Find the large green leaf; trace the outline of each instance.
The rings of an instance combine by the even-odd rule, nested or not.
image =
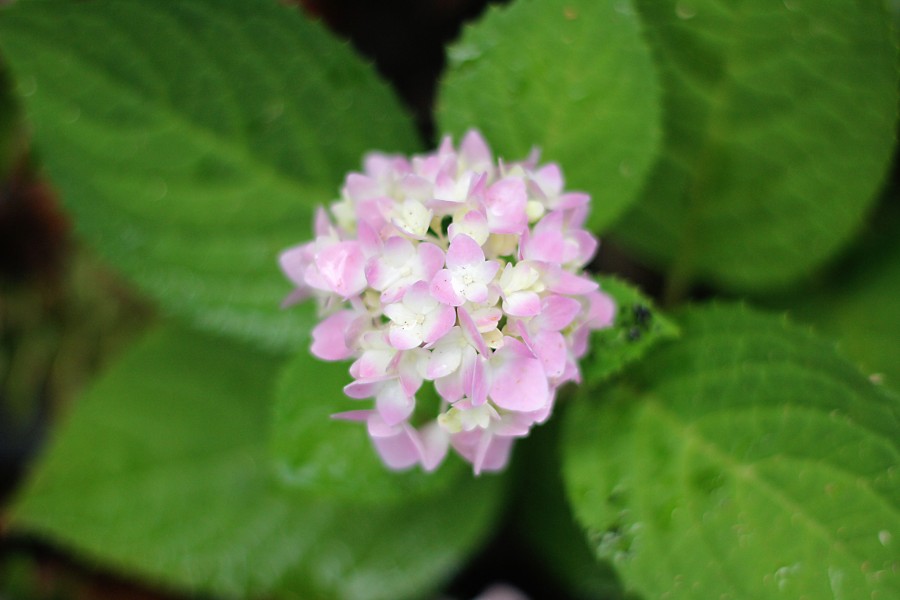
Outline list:
[[[626,595],[609,561],[597,561],[573,515],[564,493],[559,452],[560,418],[569,407],[567,403],[557,408],[551,421],[535,429],[517,451],[514,460],[513,470],[518,486],[512,494],[519,501],[515,506],[518,510],[513,517],[518,524],[517,531],[523,540],[540,560],[541,566],[547,569],[576,599],[637,600],[632,596]]]
[[[387,469],[378,457],[367,435],[365,424],[330,419],[330,414],[372,407],[373,401],[350,400],[343,392],[343,386],[352,381],[346,362],[325,363],[302,350],[286,368],[277,391],[272,449],[279,476],[286,485],[323,497],[363,503],[387,503],[444,489],[462,477],[471,477],[471,467],[465,465],[453,455],[436,472],[430,473],[417,469],[397,474]],[[418,394],[418,401],[422,404],[425,387]]]
[[[395,598],[417,596],[435,587],[454,569],[488,529],[497,507],[498,478],[468,479],[455,486],[452,494],[382,507],[351,507],[286,491],[272,476],[266,441],[270,415],[269,398],[280,362],[230,341],[186,331],[168,330],[155,333],[131,351],[84,397],[38,467],[35,476],[14,507],[11,518],[12,530],[36,533],[110,567],[175,588],[234,597],[361,598]]]
[[[661,136],[658,81],[647,44],[643,41],[637,17],[628,0],[518,0],[507,7],[492,8],[481,21],[467,28],[461,41],[449,50],[450,67],[440,89],[438,115],[441,128],[458,134],[470,127],[479,127],[493,147],[505,159],[523,158],[535,145],[542,149],[544,158],[559,162],[570,188],[590,192],[594,199],[590,223],[595,230],[609,225],[635,198],[656,155]]]
[[[279,313],[279,301],[290,290],[275,263],[279,250],[310,237],[313,208],[336,197],[346,171],[358,167],[366,149],[398,150],[414,148],[412,125],[389,91],[349,48],[292,8],[271,0],[204,0],[152,3],[129,0],[98,0],[87,3],[64,1],[23,1],[0,13],[0,50],[12,65],[41,157],[75,217],[79,232],[171,312],[187,316],[203,327],[261,341],[271,347],[296,346],[311,324],[308,312]]]
[[[682,316],[683,337],[678,343],[661,346],[623,380],[596,399],[584,395],[568,412],[564,432],[564,472],[569,498],[598,556],[612,561],[628,587],[650,598],[894,598],[900,594],[900,400],[874,385],[829,345],[777,319],[736,307],[695,308]]]
[[[673,289],[682,290],[697,278],[739,291],[781,285],[804,276],[834,254],[856,232],[872,204],[892,152],[897,106],[897,60],[888,16],[881,0],[846,2],[834,0],[638,0],[638,5],[662,73],[665,95],[665,151],[655,167],[640,201],[615,229],[616,239],[653,262],[672,269]]]
[[[619,373],[629,365],[639,360],[659,342],[677,337],[679,332],[677,325],[658,310],[650,299],[643,295],[640,290],[614,276],[598,276],[598,280],[603,291],[615,300],[616,306],[615,320],[612,327],[595,331],[591,335],[588,355],[582,360],[585,386],[594,386]]]
[[[789,296],[767,301],[782,308],[787,308],[796,319],[816,325],[816,329],[838,340],[843,351],[857,362],[866,373],[896,391],[900,390],[900,301],[900,232],[900,205],[892,210],[881,211],[875,232],[835,269],[824,283],[815,287],[798,290]]]

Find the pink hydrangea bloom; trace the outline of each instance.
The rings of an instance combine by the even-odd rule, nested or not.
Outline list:
[[[611,326],[616,305],[583,270],[599,243],[584,227],[590,198],[584,193],[565,192],[562,171],[556,164],[538,165],[536,153],[520,163],[496,161],[480,133],[469,131],[457,151],[448,137],[434,153],[408,158],[373,153],[364,159],[364,172],[349,174],[338,200],[316,214],[315,240],[283,251],[280,266],[296,288],[285,301],[285,306],[316,296],[324,319],[312,330],[312,354],[324,360],[354,360],[349,370],[354,380],[343,389],[350,398],[368,402],[370,407],[339,414],[336,418],[364,422],[376,450],[390,469],[436,468],[451,448],[473,465],[475,473],[504,469],[514,441],[550,416],[559,386],[580,379],[578,360],[586,353],[589,331]],[[441,399],[436,414],[424,416],[415,407],[423,386],[432,386]]]

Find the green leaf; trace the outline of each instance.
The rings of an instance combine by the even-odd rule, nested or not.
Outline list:
[[[638,4],[662,74],[665,102],[665,150],[652,172],[641,200],[614,230],[617,240],[653,263],[671,268],[672,286],[680,291],[698,279],[729,289],[748,290],[781,286],[806,275],[836,253],[858,230],[878,191],[892,152],[898,99],[897,56],[884,3],[878,0],[851,2],[796,0],[769,0],[739,3],[722,0],[638,0]]]
[[[471,469],[452,456],[435,473],[426,473],[419,468],[399,474],[388,470],[378,457],[367,435],[365,424],[330,419],[331,414],[363,408],[359,401],[350,400],[343,392],[343,387],[351,381],[347,363],[326,363],[303,351],[287,366],[278,387],[272,447],[278,473],[287,486],[297,488],[322,497],[364,503],[379,503],[392,502],[445,489],[449,484],[471,476]],[[419,391],[419,402],[423,401],[423,391]]]
[[[710,307],[690,309],[682,318],[684,337],[678,343],[661,346],[622,382],[605,390],[601,398],[582,397],[565,416],[564,474],[571,503],[599,557],[612,560],[627,587],[649,598],[818,598],[897,597],[900,592],[900,552],[900,401],[872,384],[828,345],[778,319],[736,307]]]
[[[628,0],[519,0],[506,7],[493,7],[481,21],[465,29],[462,40],[449,49],[450,65],[439,94],[438,118],[442,129],[458,134],[471,127],[479,128],[497,153],[505,159],[520,159],[535,146],[542,148],[544,158],[560,163],[567,180],[567,188],[585,190],[594,197],[590,224],[595,230],[607,227],[636,197],[660,144],[660,96],[657,76],[637,18]]]
[[[568,402],[557,409],[553,419],[533,431],[516,452],[513,467],[518,485],[512,496],[518,500],[518,513],[513,517],[519,525],[517,531],[533,553],[540,559],[540,565],[557,578],[575,598],[614,600],[633,599],[626,595],[610,563],[596,560],[566,501],[561,474],[560,458],[558,454],[560,418],[569,407]]]
[[[788,309],[797,320],[813,324],[819,330],[840,342],[841,350],[858,363],[863,371],[895,391],[900,391],[900,306],[896,299],[900,296],[900,207],[896,207],[891,214],[879,214],[878,232],[837,267],[825,283],[814,288],[795,291],[790,297],[768,301],[777,306]]]
[[[617,307],[614,325],[610,328],[594,331],[591,335],[588,355],[581,361],[586,387],[593,387],[619,373],[627,366],[643,357],[647,351],[661,341],[677,337],[679,333],[677,325],[656,309],[650,299],[645,296],[636,288],[614,276],[599,276],[598,280],[602,290],[614,299]]]
[[[453,494],[381,507],[351,507],[287,491],[272,476],[266,443],[270,414],[269,395],[281,363],[237,343],[188,331],[166,330],[153,334],[127,354],[84,397],[38,467],[36,475],[14,507],[11,519],[12,530],[36,533],[101,564],[168,587],[229,597],[387,599],[419,596],[439,585],[460,563],[489,528],[497,508],[499,478],[460,481]]]
[[[298,10],[271,0],[201,0],[167,3],[111,0],[23,2],[0,13],[0,49],[13,68],[41,157],[77,221],[78,231],[168,310],[209,329],[256,340],[271,348],[296,348],[312,322],[310,311],[279,312],[278,304],[290,289],[275,262],[280,250],[311,237],[313,208],[336,197],[346,171],[359,167],[364,151],[415,148],[412,124],[372,69],[318,25],[305,20]]]

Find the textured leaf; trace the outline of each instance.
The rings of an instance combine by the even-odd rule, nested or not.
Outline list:
[[[660,140],[660,103],[657,77],[648,48],[641,35],[638,20],[628,0],[519,0],[506,7],[491,9],[482,20],[466,29],[461,41],[450,49],[450,67],[440,89],[438,115],[441,128],[459,134],[471,126],[480,128],[497,153],[508,160],[525,157],[535,145],[541,148],[544,158],[559,162],[567,180],[567,188],[588,191],[594,198],[590,223],[594,229],[605,228],[634,200],[655,157]]]
[[[620,384],[605,390],[602,399],[582,398],[571,407],[565,423],[564,468],[568,496],[599,557],[612,560],[627,587],[649,598],[890,598],[900,596],[900,420],[900,401],[872,384],[828,345],[780,320],[735,307],[709,307],[690,310],[682,320],[684,338],[654,351]]]
[[[582,361],[585,382],[588,387],[596,385],[617,374],[630,364],[640,359],[650,349],[661,341],[678,336],[678,327],[655,308],[652,302],[637,289],[624,281],[612,276],[602,276],[598,278],[602,290],[608,294],[615,300],[617,307],[615,322],[613,327],[592,332],[588,355]]]
[[[723,0],[638,0],[638,5],[662,72],[665,102],[665,151],[655,167],[640,201],[615,229],[616,239],[653,262],[671,267],[678,288],[698,278],[728,288],[744,290],[782,285],[805,275],[828,259],[854,235],[872,204],[891,155],[897,109],[897,57],[884,4],[878,0],[851,2],[796,0],[730,2]]]
[[[840,342],[841,349],[859,363],[864,372],[896,391],[900,391],[900,304],[900,245],[900,206],[896,206],[890,215],[886,211],[879,215],[878,230],[834,271],[827,282],[812,289],[804,289],[772,303],[777,306],[788,309],[796,319],[813,324],[819,330]]]
[[[380,460],[367,435],[365,424],[330,419],[331,414],[371,407],[372,401],[353,401],[343,394],[343,386],[351,382],[347,363],[324,363],[303,350],[285,370],[278,389],[273,436],[273,451],[279,475],[287,485],[323,497],[369,503],[391,502],[443,489],[461,477],[471,477],[471,467],[466,468],[461,461],[451,458],[435,473],[426,473],[419,469],[398,473],[388,470]],[[419,403],[424,392],[419,391]]]
[[[533,432],[521,445],[515,456],[514,469],[519,487],[512,496],[519,501],[516,522],[520,524],[517,530],[544,567],[576,598],[612,600],[633,599],[626,595],[609,561],[597,562],[565,499],[558,454],[560,410],[568,410],[568,404],[557,409],[553,419]]]
[[[0,50],[12,65],[42,159],[76,219],[80,233],[171,312],[188,316],[203,327],[258,340],[271,347],[295,347],[312,322],[304,312],[280,313],[277,306],[290,289],[275,265],[278,250],[311,237],[312,209],[336,196],[346,170],[359,167],[363,151],[409,149],[414,145],[412,126],[384,85],[342,44],[298,12],[273,0],[202,0],[166,3],[98,0],[86,3],[64,1],[22,2],[0,13]]]
[[[417,596],[435,587],[456,567],[489,526],[497,506],[498,478],[460,481],[451,495],[381,507],[353,508],[286,491],[275,482],[267,459],[266,436],[270,415],[269,395],[280,362],[253,352],[236,343],[190,332],[170,330],[153,334],[107,373],[78,405],[71,419],[50,449],[12,513],[12,529],[39,534],[109,567],[176,588],[231,597],[364,598],[395,598]]]

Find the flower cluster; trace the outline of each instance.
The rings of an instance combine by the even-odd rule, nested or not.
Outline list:
[[[349,173],[339,199],[316,214],[314,241],[285,250],[280,257],[281,268],[297,288],[285,301],[286,306],[315,295],[325,317],[313,330],[312,354],[324,360],[356,359],[349,368],[354,381],[343,389],[351,399],[375,399],[373,408],[338,414],[338,418],[365,422],[378,454],[389,467],[401,470],[418,464],[428,471],[438,466],[451,446],[479,472],[504,468],[513,442],[549,416],[560,384],[580,379],[577,361],[586,351],[589,331],[611,325],[616,304],[581,272],[596,250],[598,242],[584,227],[590,198],[586,194],[563,192],[563,176],[557,164],[538,166],[536,153],[519,163],[494,162],[490,149],[477,131],[468,132],[457,151],[447,137],[436,152],[411,158],[370,153],[364,160],[364,173]],[[439,399],[426,408],[426,396]]]

